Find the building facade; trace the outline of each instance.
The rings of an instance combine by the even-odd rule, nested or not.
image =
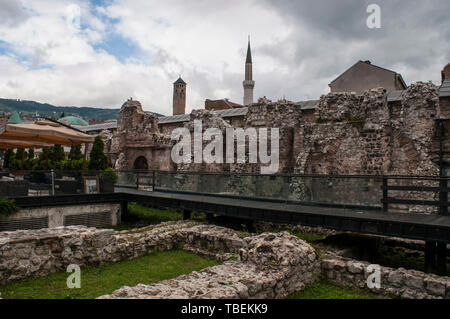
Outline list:
[[[361,94],[365,91],[375,88],[382,87],[388,91],[405,90],[407,86],[401,75],[393,71],[374,65],[369,61],[359,61],[352,66],[329,84],[331,92],[354,92],[357,94]]]

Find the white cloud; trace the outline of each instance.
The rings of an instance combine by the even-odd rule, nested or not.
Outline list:
[[[285,6],[277,2],[257,0],[240,1],[236,0],[224,1],[198,0],[177,1],[141,0],[115,0],[105,7],[92,5],[85,0],[24,0],[20,2],[7,0],[0,2],[0,12],[10,12],[11,22],[0,24],[0,97],[31,99],[58,105],[69,105],[118,108],[129,97],[140,100],[145,109],[169,115],[172,110],[172,84],[180,74],[188,84],[187,100],[188,110],[202,107],[206,98],[228,98],[240,104],[243,94],[242,84],[248,33],[252,38],[252,52],[254,65],[255,97],[264,96],[273,99],[285,97],[292,100],[314,99],[328,91],[328,83],[358,59],[370,59],[375,64],[391,68],[402,73],[408,83],[419,80],[439,82],[439,71],[449,58],[448,30],[441,29],[446,25],[441,23],[434,27],[430,21],[423,28],[418,21],[407,26],[415,32],[404,32],[403,27],[409,20],[404,16],[398,18],[401,24],[390,23],[387,17],[383,36],[367,36],[366,31],[353,32],[358,25],[359,11],[347,12],[353,0],[346,0],[346,11],[338,12],[338,7],[329,9],[324,18],[316,7],[311,13],[302,13],[305,3],[293,2]],[[79,5],[81,14],[81,30],[67,22],[67,10],[70,5]],[[130,42],[130,48],[123,47],[125,42]],[[409,14],[407,9],[397,14]],[[360,18],[365,21],[364,10]],[[429,16],[435,13],[430,8]]]

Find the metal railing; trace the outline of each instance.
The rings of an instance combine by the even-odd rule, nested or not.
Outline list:
[[[143,191],[173,192],[256,200],[313,205],[351,209],[410,212],[437,213],[448,216],[448,177],[416,176],[335,175],[289,174],[268,175],[249,173],[213,172],[162,171],[150,170],[125,170],[110,172],[105,175],[105,171],[87,171],[83,177],[80,171],[68,171],[53,170],[49,171],[17,171],[0,173],[0,196],[12,197],[65,195],[89,193],[113,193],[119,188],[131,188]],[[114,184],[111,180],[111,174],[116,176]]]
[[[383,195],[381,201],[383,205],[383,211],[387,212],[390,207],[408,207],[410,211],[415,209],[421,211],[438,213],[441,215],[449,215],[448,210],[448,193],[450,189],[448,186],[449,181],[450,181],[448,177],[408,177],[404,176],[398,177],[393,177],[385,176],[381,179],[383,180],[382,190]],[[422,206],[428,206],[427,208],[421,209]]]

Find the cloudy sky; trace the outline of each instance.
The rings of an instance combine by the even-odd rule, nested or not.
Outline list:
[[[329,91],[328,83],[358,60],[371,60],[373,64],[392,69],[402,74],[407,84],[418,81],[431,81],[440,84],[440,71],[450,60],[450,0],[369,0],[309,1],[291,0],[90,0],[0,0],[0,97],[26,99],[60,105],[119,108],[128,97],[140,100],[145,109],[168,115],[172,112],[172,84],[180,74],[188,84],[187,100],[188,110],[204,107],[204,99],[228,98],[241,104],[243,96],[242,85],[247,39],[251,35],[255,97],[266,96],[273,100],[285,97],[294,101],[314,99]],[[368,16],[367,5],[377,3],[381,9],[381,29],[368,29],[366,22]]]

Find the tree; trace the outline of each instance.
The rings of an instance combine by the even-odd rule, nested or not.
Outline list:
[[[53,164],[57,164],[65,159],[65,155],[64,150],[62,146],[58,144],[55,144],[50,150],[49,155],[49,159],[52,163]]]
[[[4,156],[3,168],[12,168],[11,166],[14,159],[15,159],[15,155],[13,150],[11,149],[7,149]]]
[[[108,158],[104,152],[104,144],[102,139],[99,135],[95,139],[92,149],[90,153],[90,161],[88,167],[89,170],[104,170],[109,167]]]
[[[15,157],[16,160],[21,162],[25,157],[25,150],[22,148],[17,148],[16,152]]]
[[[35,155],[34,153],[34,149],[30,148],[28,152],[27,158],[30,160],[34,159]]]
[[[74,145],[72,144],[70,151],[68,155],[68,160],[71,161],[77,161],[82,159],[83,157],[83,155],[81,151],[81,145]]]

